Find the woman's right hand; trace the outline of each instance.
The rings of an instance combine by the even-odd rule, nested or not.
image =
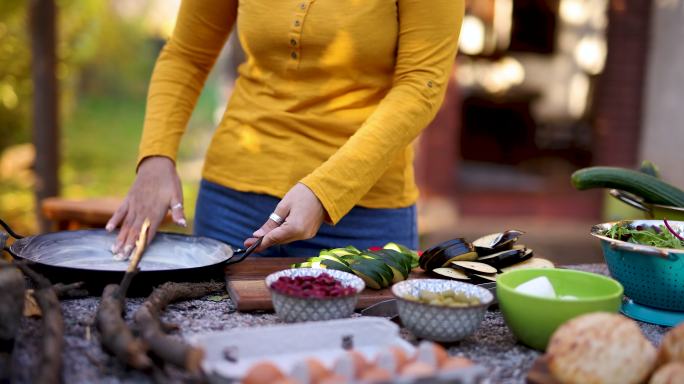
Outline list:
[[[111,249],[113,254],[126,258],[131,254],[145,218],[149,218],[151,224],[148,237],[148,244],[153,238],[167,211],[171,208],[173,221],[178,225],[185,227],[186,223],[182,206],[183,200],[181,183],[173,161],[167,157],[155,156],[144,159],[139,166],[137,176],[124,201],[107,223],[106,230],[111,232],[120,224],[121,228],[116,240]]]

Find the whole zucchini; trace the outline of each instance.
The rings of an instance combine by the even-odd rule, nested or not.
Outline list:
[[[657,178],[642,172],[616,167],[589,167],[574,172],[571,179],[573,186],[579,190],[584,190],[594,188],[612,188],[621,190],[632,193],[643,198],[646,202],[663,205],[678,207],[684,207],[684,191],[681,190]]]

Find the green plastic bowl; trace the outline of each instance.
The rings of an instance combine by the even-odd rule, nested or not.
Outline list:
[[[497,278],[497,296],[500,308],[507,324],[517,338],[523,343],[537,350],[545,350],[550,337],[557,328],[566,321],[579,315],[591,312],[618,312],[622,302],[623,288],[619,282],[603,275],[566,269],[522,269],[506,272]],[[557,294],[562,296],[569,295],[576,296],[577,300],[566,300],[537,297],[515,291],[517,286],[539,276],[545,276],[549,279]]]

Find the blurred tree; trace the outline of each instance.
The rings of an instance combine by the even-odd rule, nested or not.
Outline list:
[[[56,74],[56,6],[54,0],[29,0],[29,26],[31,41],[33,96],[33,117],[32,121],[33,143],[35,150],[35,159],[34,163],[35,177],[34,189],[36,200],[41,203],[44,199],[59,195],[59,180],[58,176],[59,158],[59,144],[60,120],[58,116],[59,101]],[[40,210],[36,210],[41,232],[49,231],[50,223]]]
[[[57,76],[60,83],[60,99],[63,116],[67,117],[74,108],[77,94],[107,95],[113,97],[144,96],[150,64],[159,47],[157,38],[150,39],[142,24],[144,14],[124,19],[113,10],[110,1],[94,0],[58,0]],[[30,46],[27,25],[27,2],[23,0],[1,0],[0,5],[0,152],[9,145],[30,141],[29,121],[32,90],[30,71]],[[148,53],[141,58],[141,52]]]
[[[26,24],[25,2],[21,0],[5,0],[0,3],[0,152],[6,147],[13,143],[29,141],[28,117],[30,106],[29,102],[31,93],[30,66],[30,57]]]
[[[135,155],[122,154],[122,147],[133,153],[139,136],[147,84],[154,61],[163,41],[146,23],[148,14],[153,13],[148,1],[126,0],[55,0],[58,18],[57,22],[56,73],[59,84],[60,116],[63,128],[60,139],[63,155],[60,173],[67,189],[63,191],[71,197],[122,193],[119,189],[129,185]],[[35,205],[31,190],[33,178],[25,168],[30,163],[34,153],[29,144],[21,147],[16,144],[31,143],[32,100],[31,59],[28,18],[28,0],[0,0],[0,217],[17,225],[17,229],[27,234],[35,231],[34,211]],[[134,4],[135,12],[123,12],[124,4]],[[170,7],[166,0],[162,0],[163,7]]]

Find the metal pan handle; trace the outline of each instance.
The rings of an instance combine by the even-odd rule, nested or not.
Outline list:
[[[13,231],[9,225],[4,221],[0,218],[0,226],[7,232],[0,232],[0,254],[3,250],[9,253],[12,257],[17,258],[19,257],[5,244],[9,236],[17,240],[24,238],[24,236],[22,236]]]
[[[240,254],[236,257],[233,257],[227,260],[223,265],[229,265],[234,264],[240,262],[246,258],[253,253],[256,248],[262,243],[263,237],[259,237],[254,244],[245,250],[239,249],[235,249],[235,254]]]
[[[1,219],[0,220],[0,224],[7,233],[8,234],[15,239],[21,239],[25,236],[22,236],[13,231],[9,225]]]
[[[243,260],[253,253],[258,246],[262,243],[264,237],[259,237],[255,243],[251,246],[245,250],[239,249],[235,250],[235,254],[243,253],[237,257],[226,260],[225,265],[235,264]],[[282,225],[282,220],[281,222],[277,222],[277,226]]]
[[[628,205],[639,210],[652,214],[652,209],[645,204],[635,195],[620,190],[614,189],[609,190],[609,194],[615,198]]]

